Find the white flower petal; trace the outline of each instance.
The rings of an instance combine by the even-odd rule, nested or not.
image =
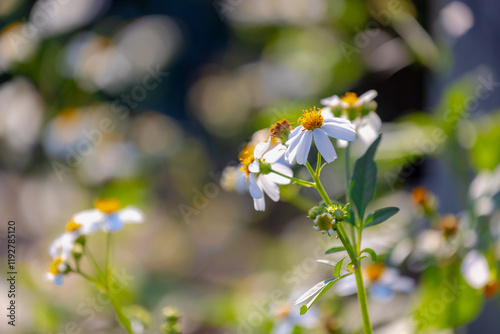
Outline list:
[[[265,199],[263,196],[260,198],[255,198],[253,199],[254,205],[254,209],[257,211],[265,211]]]
[[[259,173],[260,171],[260,166],[258,162],[259,161],[254,160],[248,167],[250,172],[253,173]]]
[[[462,263],[461,268],[461,272],[463,276],[467,282],[470,286],[476,289],[482,289],[488,282],[490,278],[490,270],[486,258],[480,253],[472,249],[465,257]]]
[[[293,164],[295,163],[296,157],[298,151],[299,145],[306,132],[307,131],[304,131],[300,133],[300,134],[293,138],[293,140],[288,148],[285,154],[285,158],[288,163]]]
[[[314,136],[314,140],[317,148],[327,163],[329,163],[333,161],[337,158],[337,155],[333,146],[333,145],[327,135],[322,129],[318,128],[313,131]]]
[[[263,193],[262,189],[260,188],[257,182],[257,176],[254,174],[250,174],[249,179],[250,183],[250,187],[249,188],[251,196],[255,199],[259,199],[263,197],[264,196]]]
[[[270,142],[271,138],[269,138],[267,142],[262,142],[256,145],[255,149],[254,150],[254,156],[255,160],[261,159],[263,155],[268,149],[270,145]]]
[[[379,131],[382,125],[382,121],[377,113],[373,111],[369,112],[364,118],[372,127],[374,129],[377,131]]]
[[[299,143],[297,148],[298,148],[296,159],[298,164],[305,165],[307,160],[308,156],[311,146],[313,135],[312,131],[305,131],[303,136]]]
[[[283,164],[279,163],[275,163],[271,165],[272,170],[288,176],[291,177],[293,176],[293,172],[291,168]],[[271,172],[270,174],[264,175],[267,178],[273,182],[279,184],[286,185],[284,184],[288,184],[292,181],[291,180],[287,178]]]
[[[341,100],[338,95],[333,95],[333,96],[326,98],[320,100],[320,103],[325,106],[330,107],[336,107],[340,104]]]
[[[289,146],[288,142],[289,141],[293,138],[298,134],[302,132],[303,128],[303,126],[301,125],[297,127],[291,131],[288,138],[289,138],[289,139],[285,145]]]
[[[354,106],[358,106],[369,102],[373,100],[378,94],[377,91],[373,90],[369,90],[360,96]]]
[[[343,140],[337,139],[337,146],[341,148],[346,148],[348,146],[348,142]]]
[[[143,223],[145,219],[143,214],[142,211],[135,207],[131,206],[127,206],[116,213],[121,221],[125,223]]]
[[[105,232],[114,232],[119,231],[123,229],[123,221],[122,221],[117,213],[112,213],[114,214],[107,214],[103,222],[103,226],[102,227]]]
[[[321,109],[321,115],[322,115],[324,119],[334,119],[335,117],[333,113],[332,112],[330,107],[326,107]]]
[[[325,121],[322,126],[321,129],[325,131],[327,135],[334,138],[349,141],[354,141],[356,137],[356,131],[353,129],[351,124],[342,124],[330,122]]]
[[[278,185],[273,182],[262,175],[258,177],[257,181],[267,195],[275,202],[279,201],[280,196],[279,189]]]
[[[92,210],[88,210],[82,211],[74,215],[73,215],[72,219],[77,223],[84,225],[85,224],[90,224],[102,222],[104,215],[102,212],[96,209],[90,209]]]
[[[285,153],[287,149],[283,144],[279,144],[267,152],[263,155],[263,159],[268,163],[273,163],[279,160]]]
[[[359,127],[357,130],[357,134],[358,138],[364,142],[366,144],[370,144],[374,142],[378,136],[378,131],[374,129],[371,125],[366,125]]]

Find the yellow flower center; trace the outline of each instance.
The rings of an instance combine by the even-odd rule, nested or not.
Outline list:
[[[94,203],[95,208],[104,213],[109,214],[113,213],[119,210],[120,208],[120,202],[116,199],[96,199]]]
[[[366,269],[366,272],[368,279],[372,281],[376,281],[379,280],[385,269],[385,266],[381,264],[371,264],[373,265],[369,265]]]
[[[49,273],[56,275],[61,273],[58,267],[63,261],[61,261],[63,260],[59,257],[55,259],[54,262],[51,263],[49,267]]]
[[[249,169],[249,165],[254,161],[254,153],[255,147],[256,145],[252,143],[248,143],[242,150],[239,155],[239,159],[243,166],[241,166],[240,170],[244,172],[246,172],[245,173],[247,177],[247,182],[250,173]]]
[[[76,230],[80,228],[81,226],[81,224],[77,223],[73,220],[71,220],[66,224],[65,231],[67,232],[71,232]]]
[[[341,100],[346,103],[352,106],[358,101],[358,97],[356,93],[348,92],[346,92],[344,96],[341,97]]]
[[[316,110],[315,106],[314,109],[310,109],[309,111],[303,110],[303,115],[298,120],[304,128],[306,130],[313,130],[322,126],[324,118],[321,114],[321,109]]]

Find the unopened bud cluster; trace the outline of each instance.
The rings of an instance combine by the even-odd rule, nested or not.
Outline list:
[[[323,233],[327,233],[331,236],[336,229],[336,224],[344,220],[347,214],[348,204],[343,207],[340,205],[336,205],[328,206],[323,203],[318,206],[311,208],[308,213],[308,217],[314,221],[314,229]]]
[[[179,322],[180,318],[180,314],[178,310],[175,308],[171,307],[167,307],[162,310],[163,323],[162,328],[162,333],[169,334],[181,334],[182,332],[181,326]]]

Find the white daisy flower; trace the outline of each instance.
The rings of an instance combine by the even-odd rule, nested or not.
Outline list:
[[[342,118],[352,120],[355,129],[357,133],[357,137],[364,143],[368,145],[372,143],[378,136],[382,123],[381,119],[375,111],[376,104],[372,102],[378,93],[374,90],[370,90],[358,97],[355,93],[347,92],[344,96],[340,97],[336,95],[321,100],[320,102],[326,107],[321,110],[324,118],[334,118],[334,114]],[[341,147],[347,147],[347,141],[342,140],[338,140],[337,144]]]
[[[279,185],[290,184],[290,179],[272,172],[271,170],[278,172],[289,177],[293,177],[293,171],[287,166],[277,161],[284,155],[286,148],[283,144],[279,144],[270,149],[272,138],[269,138],[267,142],[263,142],[256,145],[252,151],[252,145],[247,145],[240,154],[240,160],[242,164],[241,170],[245,171],[250,182],[250,193],[254,200],[254,208],[258,211],[265,211],[265,204],[264,193],[268,195],[273,201],[277,202],[280,198]]]
[[[354,127],[348,120],[340,118],[325,118],[320,111],[315,108],[303,112],[303,116],[299,119],[300,125],[292,131],[286,144],[288,147],[284,157],[290,164],[297,163],[305,166],[307,160],[313,138],[316,146],[327,163],[334,161],[338,157],[332,143],[328,137],[350,141],[355,140],[355,133]]]
[[[73,216],[73,220],[82,224],[98,224],[103,231],[108,232],[115,232],[123,229],[124,223],[142,223],[144,220],[144,215],[140,210],[134,207],[130,206],[121,209],[119,201],[115,199],[99,199],[95,201],[95,209],[87,210],[78,213]]]
[[[67,266],[64,262],[60,257],[58,257],[54,259],[54,261],[49,265],[49,269],[45,272],[44,276],[45,280],[53,282],[54,284],[58,286],[62,285],[64,277],[64,272],[67,268]]]

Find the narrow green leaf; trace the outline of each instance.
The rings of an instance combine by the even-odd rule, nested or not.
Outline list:
[[[346,257],[345,257],[341,259],[336,265],[333,272],[333,276],[336,277],[340,277],[340,271],[342,267],[343,262]]]
[[[345,247],[341,246],[339,247],[334,247],[329,249],[324,253],[327,254],[331,254],[343,251],[345,250]]]
[[[349,189],[350,197],[353,204],[356,208],[359,217],[363,220],[365,211],[367,206],[372,199],[375,191],[377,170],[377,167],[374,161],[374,156],[381,139],[382,134],[374,141],[363,155],[356,160],[354,167]]]
[[[369,214],[364,224],[364,228],[377,225],[384,222],[385,221],[399,212],[399,208],[393,207],[387,207],[375,211]]]
[[[333,279],[326,280],[317,284],[298,299],[295,303],[295,305],[299,304],[312,297],[312,299],[306,305],[302,305],[300,309],[300,314],[303,315],[312,307],[319,298],[323,295],[338,281],[343,278],[352,274],[353,273],[349,273]]]
[[[365,253],[369,253],[373,262],[376,262],[377,260],[377,256],[374,250],[370,248],[367,248],[363,249],[360,253],[360,254]]]
[[[306,305],[302,305],[300,308],[300,315],[302,315],[306,314],[306,313],[308,309]]]

